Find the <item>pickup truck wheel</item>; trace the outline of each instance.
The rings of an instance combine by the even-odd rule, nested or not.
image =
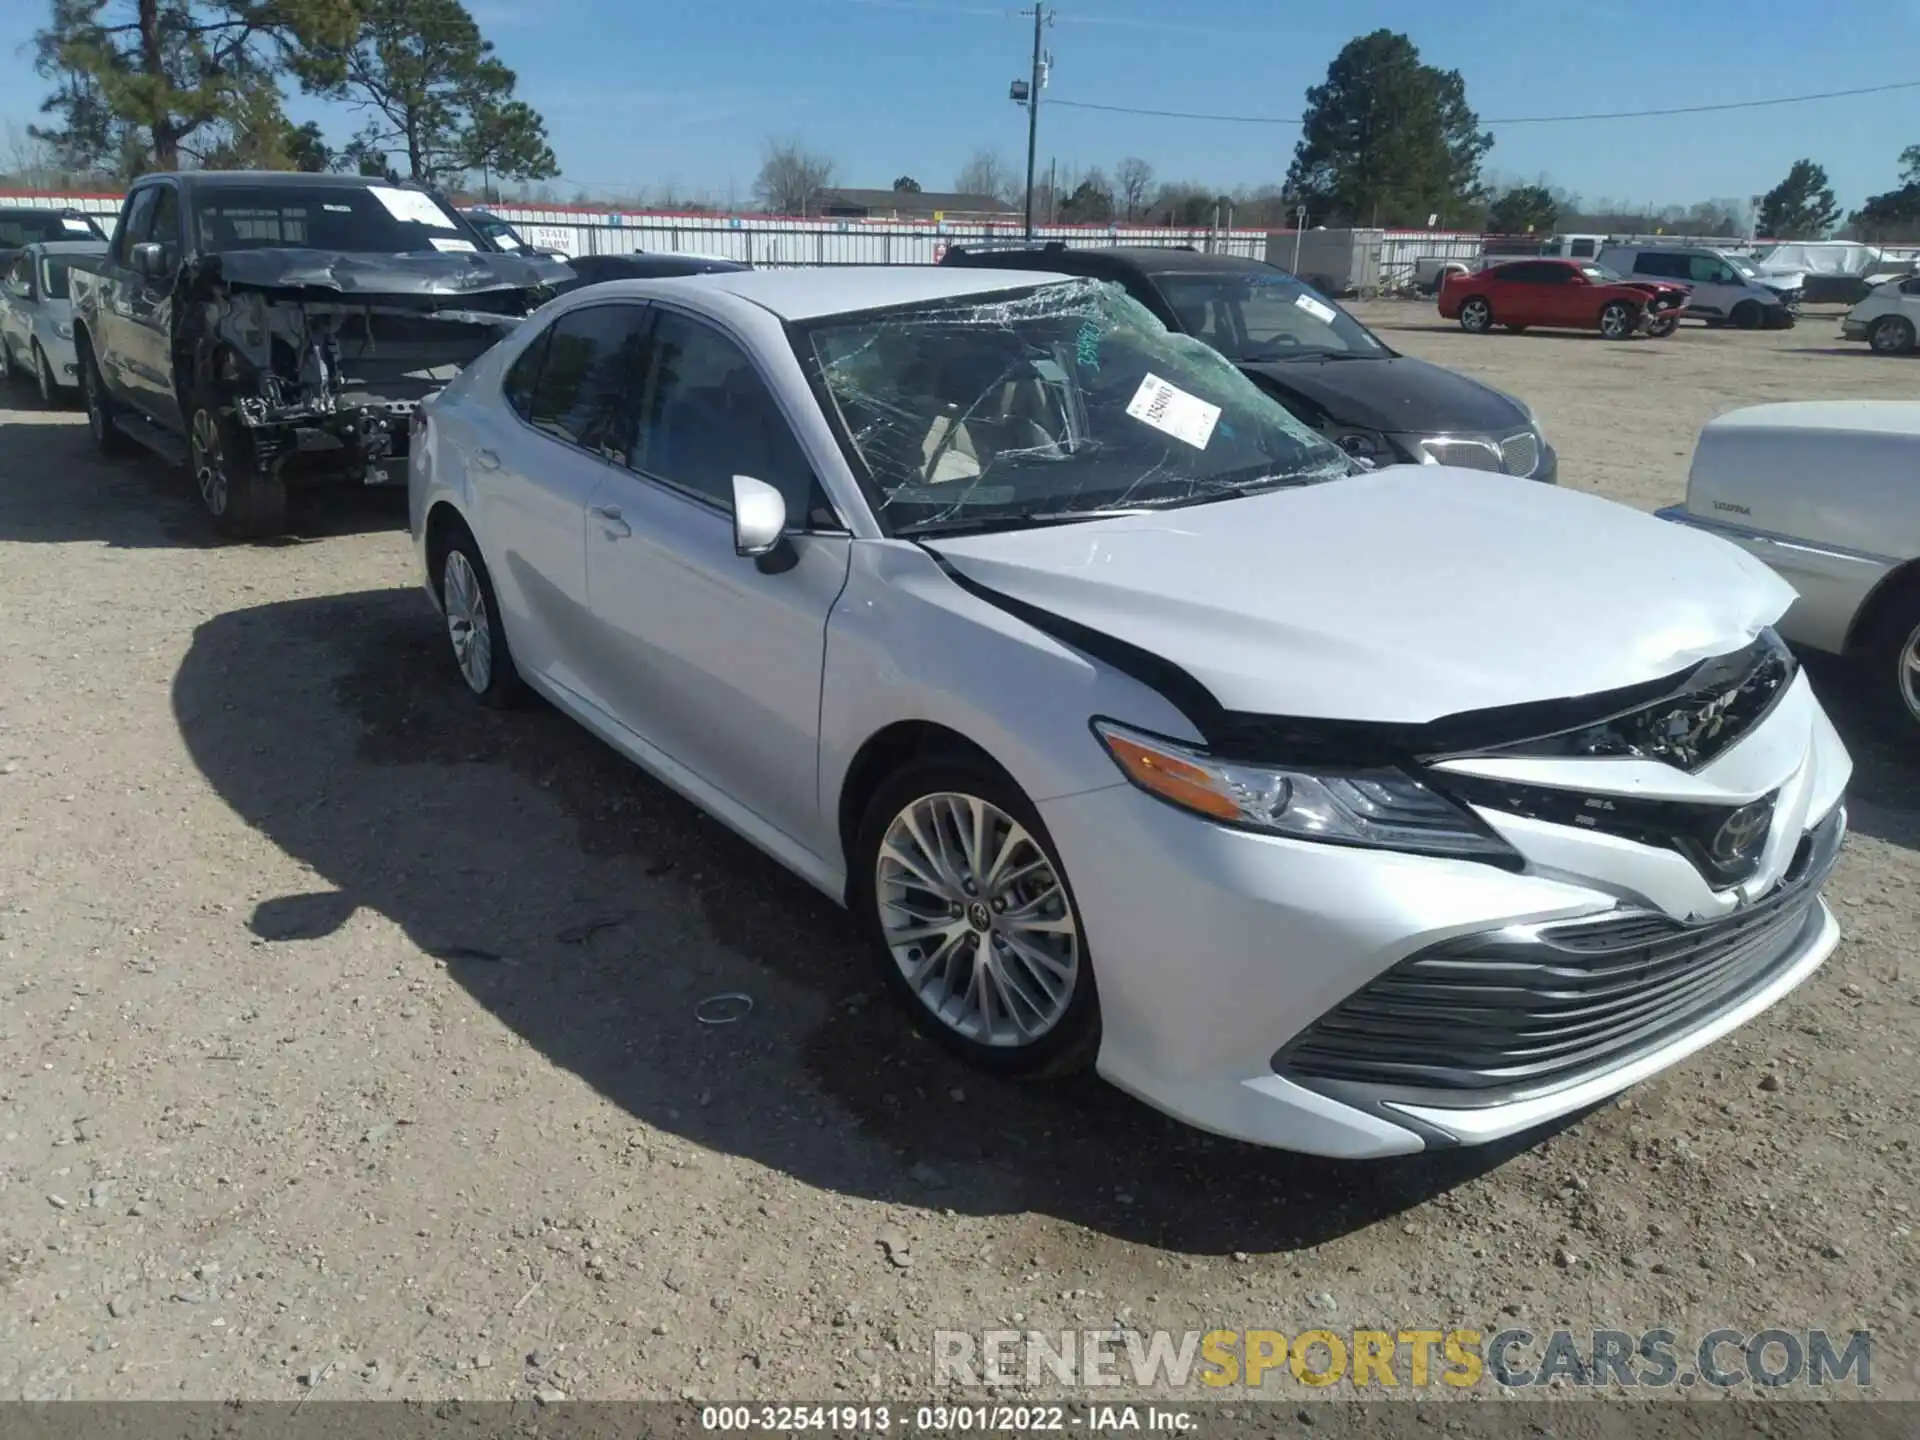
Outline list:
[[[286,514],[285,482],[260,470],[250,440],[229,417],[221,415],[209,399],[196,403],[189,425],[190,464],[202,502],[222,533],[238,539],[267,538],[284,532]]]
[[[1612,301],[1604,307],[1599,318],[1599,330],[1603,337],[1609,340],[1626,340],[1633,337],[1635,326],[1635,318],[1633,307],[1625,301]]]
[[[132,449],[134,442],[115,426],[117,408],[107,394],[97,363],[90,346],[82,346],[80,357],[83,396],[91,434],[98,452],[106,456],[124,455]]]
[[[1916,334],[1913,324],[1903,316],[1891,315],[1881,317],[1874,322],[1868,333],[1869,346],[1876,354],[1901,355],[1911,352],[1915,346]]]
[[[1731,322],[1735,328],[1746,330],[1760,329],[1764,318],[1761,307],[1758,303],[1749,300],[1741,302],[1734,307],[1730,315]]]
[[[1493,326],[1493,314],[1489,302],[1481,297],[1476,296],[1463,301],[1459,313],[1459,324],[1464,331],[1474,334],[1486,334]]]

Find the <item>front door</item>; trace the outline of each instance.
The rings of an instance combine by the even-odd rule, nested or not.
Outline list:
[[[175,433],[183,429],[182,404],[174,384],[172,338],[178,276],[184,235],[178,188],[164,181],[156,186],[157,193],[143,232],[135,234],[134,241],[158,242],[164,249],[163,265],[155,276],[143,276],[129,266],[125,276],[126,311],[124,335],[114,337],[124,349],[122,373],[131,402],[151,418]]]
[[[827,831],[817,795],[818,725],[826,622],[848,574],[851,540],[833,532],[810,465],[774,395],[739,344],[706,321],[661,306],[637,408],[638,422],[629,469],[607,474],[588,511],[587,567],[590,606],[614,658],[606,684],[618,687],[616,713],[650,743],[805,848],[822,854]],[[734,551],[731,494],[735,474],[765,480],[786,494],[793,549],[789,564],[762,566]]]

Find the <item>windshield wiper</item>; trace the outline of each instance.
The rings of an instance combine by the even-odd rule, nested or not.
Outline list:
[[[1089,510],[1076,511],[941,517],[915,522],[898,528],[893,532],[897,538],[916,538],[930,536],[994,532],[1036,528],[1140,512],[1128,510]]]

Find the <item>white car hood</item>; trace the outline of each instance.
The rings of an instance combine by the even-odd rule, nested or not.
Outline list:
[[[1795,591],[1762,564],[1722,539],[1593,497],[1486,472],[1406,465],[1311,486],[1147,515],[925,541],[972,584],[1137,647],[1187,671],[1228,711],[1417,725],[1468,711],[1610,691],[1674,674],[1701,660],[1739,649],[1787,610]]]

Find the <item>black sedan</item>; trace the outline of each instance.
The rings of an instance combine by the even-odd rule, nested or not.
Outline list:
[[[1075,248],[1052,242],[1041,246],[996,249],[952,248],[941,264],[1086,276],[1119,284],[1173,330],[1193,335],[1220,350],[1291,412],[1354,454],[1375,464],[1432,463],[1499,471],[1554,483],[1558,462],[1527,405],[1514,397],[1458,373],[1397,353],[1340,306],[1285,270],[1249,258],[1196,252],[1190,247]]]

